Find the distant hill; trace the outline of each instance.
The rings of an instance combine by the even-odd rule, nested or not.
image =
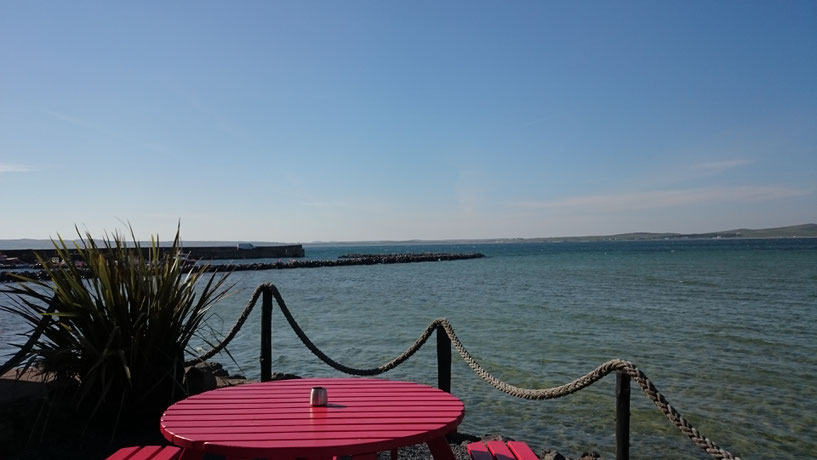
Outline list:
[[[648,240],[687,239],[740,238],[817,238],[817,224],[804,224],[800,225],[763,229],[740,229],[703,233],[656,233],[640,232],[600,236],[562,237],[529,239],[525,241],[603,241],[616,240],[625,241]]]
[[[793,226],[764,229],[741,229],[730,231],[739,234],[743,237],[750,238],[770,238],[793,237],[813,237],[817,236],[817,224],[805,224]]]
[[[50,240],[30,239],[5,239],[0,241],[0,249],[47,249],[52,247]]]
[[[761,229],[739,229],[706,233],[683,234],[679,233],[659,233],[639,232],[611,235],[581,236],[569,237],[525,238],[508,238],[453,240],[373,241],[308,243],[304,246],[380,244],[411,244],[444,243],[516,242],[590,241],[605,241],[614,240],[619,241],[681,239],[740,238],[817,238],[817,224],[810,223],[800,225]],[[0,239],[0,249],[49,249],[53,247],[51,241],[46,239]],[[239,243],[239,241],[183,241],[184,245],[189,247],[230,246]],[[281,243],[251,241],[254,246],[267,246],[285,244]],[[170,245],[172,241],[164,241],[161,246]],[[150,243],[143,243],[146,247]]]

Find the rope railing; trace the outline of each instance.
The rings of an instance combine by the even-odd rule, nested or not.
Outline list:
[[[267,318],[272,308],[272,298],[274,298],[286,320],[303,344],[319,359],[336,370],[352,375],[365,376],[379,375],[396,367],[411,358],[425,343],[434,331],[438,331],[438,360],[445,357],[444,345],[449,344],[447,366],[438,362],[438,378],[442,389],[450,391],[450,345],[454,348],[474,373],[500,391],[515,397],[532,400],[544,400],[564,397],[588,387],[615,371],[618,375],[616,397],[626,395],[626,404],[617,404],[617,458],[628,458],[629,422],[629,378],[635,381],[644,393],[673,424],[697,446],[716,459],[740,460],[702,434],[671,405],[646,375],[631,362],[618,359],[609,360],[585,375],[565,384],[551,388],[531,389],[514,386],[495,377],[478,363],[464,346],[449,322],[443,318],[434,320],[410,346],[398,356],[380,366],[364,369],[347,366],[331,358],[314,344],[295,320],[276,286],[265,282],[257,287],[244,311],[225,339],[214,349],[187,363],[196,363],[210,358],[223,348],[233,338],[252,310],[262,292],[265,299],[263,308],[267,311]],[[269,380],[271,373],[270,349],[262,350],[262,380]],[[271,338],[263,340],[271,348]],[[445,367],[449,367],[447,375],[443,375]],[[626,388],[621,387],[626,379]],[[625,426],[620,426],[626,417]]]
[[[365,376],[381,375],[411,358],[425,343],[433,332],[437,331],[438,361],[438,379],[440,388],[450,392],[451,345],[475,374],[498,390],[515,397],[532,400],[554,399],[569,395],[590,386],[613,372],[617,372],[617,459],[628,459],[629,439],[629,379],[634,380],[653,403],[675,426],[697,446],[716,459],[740,460],[702,434],[671,405],[644,373],[629,361],[614,359],[604,363],[585,375],[565,384],[550,388],[538,389],[521,388],[498,379],[480,365],[463,345],[448,320],[442,318],[434,320],[407,350],[391,360],[377,367],[361,369],[344,365],[331,358],[314,344],[295,320],[276,286],[270,283],[263,283],[256,288],[242,313],[225,338],[209,351],[191,360],[185,362],[185,366],[191,366],[209,359],[224,349],[235,337],[255,306],[259,297],[263,295],[262,318],[262,325],[261,376],[263,381],[271,379],[271,324],[272,297],[276,301],[287,322],[305,346],[322,361],[338,371],[352,375]],[[1,374],[18,365],[25,354],[36,341],[51,319],[50,315],[46,315],[22,349],[0,368]]]

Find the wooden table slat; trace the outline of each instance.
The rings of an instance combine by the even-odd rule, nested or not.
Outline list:
[[[180,410],[189,409],[193,409],[201,411],[207,411],[225,407],[237,409],[250,409],[265,406],[273,406],[285,410],[291,409],[302,411],[310,411],[314,413],[323,412],[334,410],[341,410],[367,408],[376,408],[384,406],[383,402],[379,401],[365,401],[353,402],[349,401],[341,402],[330,402],[328,406],[320,407],[313,407],[306,403],[301,402],[295,403],[284,402],[278,403],[272,403],[268,401],[253,403],[249,402],[241,403],[212,402],[193,405],[184,405],[179,407]],[[395,409],[417,407],[423,410],[431,410],[435,408],[442,410],[449,408],[456,410],[460,408],[461,404],[449,401],[441,402],[437,404],[429,403],[406,401],[389,401],[385,406]]]
[[[349,424],[322,424],[318,426],[310,427],[312,433],[338,433],[350,431],[358,432],[363,431],[368,433],[401,431],[434,430],[444,427],[445,423],[384,424],[347,423]],[[277,433],[297,433],[304,432],[303,425],[283,425],[267,424],[236,426],[225,426],[214,422],[209,424],[203,423],[198,426],[185,428],[185,434],[200,433],[269,433],[270,427],[274,426]]]
[[[326,451],[341,452],[345,455],[352,456],[371,452],[362,447],[357,440],[339,439],[328,439],[305,444],[301,441],[245,441],[235,444],[228,442],[206,445],[206,452],[216,455],[233,456],[240,451],[242,456],[250,458],[257,457],[263,457],[271,451],[276,451],[276,458],[300,458],[321,457]],[[373,447],[378,451],[389,450],[388,446],[393,443],[392,439],[385,438],[381,439],[367,439],[367,445]]]
[[[333,400],[387,400],[430,401],[441,401],[450,400],[445,395],[439,394],[407,393],[394,394],[386,392],[378,393],[367,393],[363,392],[351,393],[345,393],[334,391],[332,393]],[[310,393],[309,389],[298,393],[288,394],[267,393],[215,395],[184,402],[184,404],[195,404],[201,401],[220,401],[224,402],[248,400],[261,400],[273,402],[278,401],[299,401],[308,400]]]
[[[244,419],[228,420],[215,418],[203,419],[191,419],[174,421],[173,428],[186,430],[202,427],[216,426],[221,427],[254,427],[259,426],[268,427],[279,426],[283,427],[292,426],[302,427],[310,423],[306,420],[273,419],[275,418],[248,420]],[[391,419],[375,418],[344,419],[340,418],[322,420],[321,426],[335,426],[340,427],[348,425],[365,425],[369,424],[382,425],[423,425],[444,424],[450,421],[451,417],[429,417],[425,418],[395,418]]]

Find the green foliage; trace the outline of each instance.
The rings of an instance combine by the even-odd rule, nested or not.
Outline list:
[[[159,411],[184,395],[183,376],[184,351],[206,317],[208,309],[229,291],[230,286],[225,286],[226,275],[206,274],[207,266],[184,267],[178,229],[172,247],[159,249],[159,240],[152,238],[150,247],[143,250],[131,228],[132,247],[121,234],[107,235],[98,244],[87,231],[84,238],[78,230],[79,240],[72,251],[61,237],[53,243],[62,262],[56,263],[37,257],[52,281],[46,282],[23,278],[13,287],[4,290],[15,299],[13,305],[0,307],[23,318],[34,327],[47,315],[53,319],[27,356],[26,366],[34,365],[45,371],[78,383],[77,402],[83,407],[116,411],[145,412]]]

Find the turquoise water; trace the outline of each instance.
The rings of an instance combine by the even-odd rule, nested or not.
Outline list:
[[[271,281],[278,287],[297,320],[316,344],[337,361],[353,367],[374,367],[401,353],[437,317],[447,317],[464,344],[486,369],[512,384],[534,388],[552,387],[573,380],[613,357],[630,360],[644,371],[677,410],[714,442],[744,458],[811,458],[817,446],[817,239],[512,244],[306,247],[308,258],[326,259],[350,252],[483,252],[487,258],[463,261],[242,272],[232,275],[237,284],[233,295],[214,308],[210,324],[217,332],[228,330],[258,284]],[[613,375],[577,394],[551,401],[525,401],[506,396],[478,378],[454,353],[452,392],[466,403],[467,413],[461,430],[473,433],[499,432],[529,442],[535,449],[554,448],[574,458],[586,450],[596,450],[606,458],[614,458],[615,404]],[[631,452],[633,458],[709,458],[682,435],[634,384],[632,401]],[[277,310],[273,316],[273,370],[308,376],[340,376],[303,347]],[[258,378],[259,308],[230,347],[235,364],[226,355],[216,359],[233,371]],[[435,346],[432,339],[413,359],[383,377],[436,384]],[[9,342],[17,326],[8,318],[1,318],[0,341]]]

